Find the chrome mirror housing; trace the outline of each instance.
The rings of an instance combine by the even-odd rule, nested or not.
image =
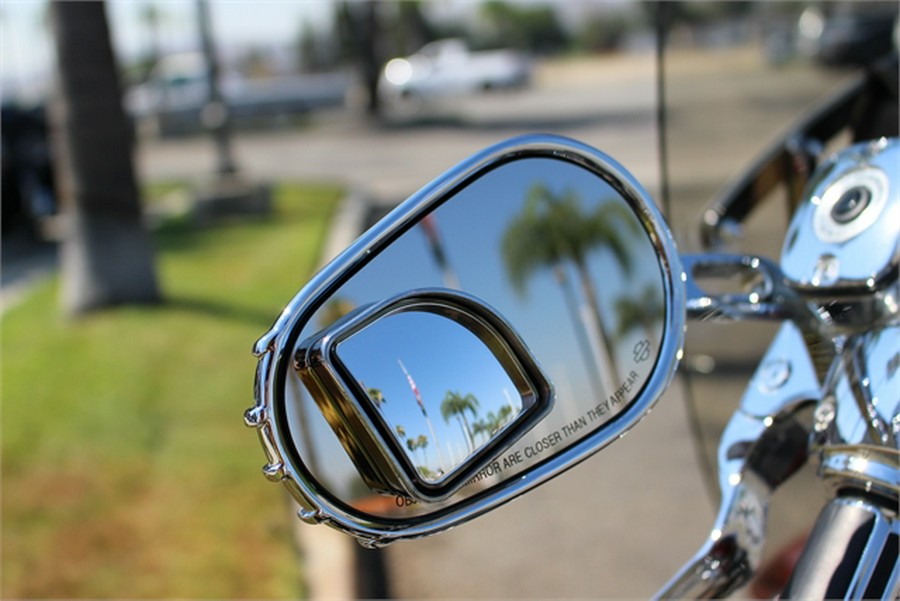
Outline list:
[[[671,378],[681,354],[685,316],[684,274],[670,233],[653,202],[633,177],[605,154],[572,140],[553,136],[525,136],[491,147],[442,175],[393,211],[304,286],[257,344],[256,405],[245,413],[245,422],[258,430],[267,458],[263,473],[284,484],[301,505],[300,518],[333,526],[372,546],[436,533],[488,511],[542,483],[619,438],[651,409]]]

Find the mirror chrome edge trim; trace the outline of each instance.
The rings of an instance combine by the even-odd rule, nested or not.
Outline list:
[[[649,413],[671,381],[682,356],[686,318],[686,301],[684,272],[671,231],[656,204],[637,180],[614,159],[590,146],[566,137],[547,134],[529,134],[500,142],[468,158],[435,179],[398,206],[315,275],[289,302],[270,329],[254,345],[253,354],[258,358],[254,406],[245,413],[245,424],[258,430],[268,461],[262,470],[268,479],[282,482],[301,507],[298,516],[308,523],[325,523],[356,538],[365,547],[381,547],[397,540],[422,538],[466,522],[509,501],[583,461],[622,436]],[[517,159],[542,156],[566,160],[587,169],[614,187],[634,210],[651,239],[663,272],[666,313],[661,347],[653,370],[642,391],[627,408],[604,427],[515,478],[502,483],[447,510],[403,520],[379,518],[335,504],[300,459],[295,464],[292,450],[286,447],[279,420],[284,375],[292,362],[293,348],[302,329],[323,296],[357,270],[420,215],[445,201],[463,184],[504,163]]]

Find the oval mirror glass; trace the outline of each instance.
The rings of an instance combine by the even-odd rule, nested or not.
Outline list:
[[[436,532],[483,512],[536,485],[616,439],[647,412],[667,384],[680,355],[684,318],[681,270],[670,234],[654,205],[630,175],[602,153],[567,139],[536,135],[498,145],[451,170],[393,212],[318,275],[295,298],[258,346],[257,406],[248,412],[247,423],[258,427],[268,456],[267,475],[284,481],[305,508],[301,515],[311,521],[325,521],[374,544]]]

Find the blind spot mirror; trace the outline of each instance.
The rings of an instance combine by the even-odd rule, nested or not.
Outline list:
[[[245,423],[256,428],[266,454],[265,475],[283,483],[302,506],[301,519],[337,527],[370,546],[434,534],[478,516],[548,480],[621,437],[648,412],[667,385],[680,357],[685,317],[684,273],[669,231],[651,198],[619,164],[590,146],[555,136],[526,136],[498,144],[461,163],[411,197],[360,238],[302,288],[257,344],[256,405],[245,414]]]
[[[424,501],[435,501],[449,497],[532,427],[550,408],[553,394],[549,383],[520,339],[498,314],[472,297],[454,291],[437,289],[417,291],[355,311],[299,346],[294,366],[367,485],[376,492],[407,496]]]

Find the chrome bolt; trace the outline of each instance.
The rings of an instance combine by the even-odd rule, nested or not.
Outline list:
[[[247,410],[244,414],[244,422],[249,427],[258,427],[265,419],[265,410],[263,406],[257,405]]]
[[[758,379],[758,386],[761,391],[767,393],[775,392],[785,385],[791,376],[792,368],[791,364],[789,360],[779,358],[768,361],[760,367]]]
[[[826,400],[818,404],[814,412],[814,430],[818,433],[824,432],[831,424],[835,420],[836,412],[832,399],[826,399]]]

